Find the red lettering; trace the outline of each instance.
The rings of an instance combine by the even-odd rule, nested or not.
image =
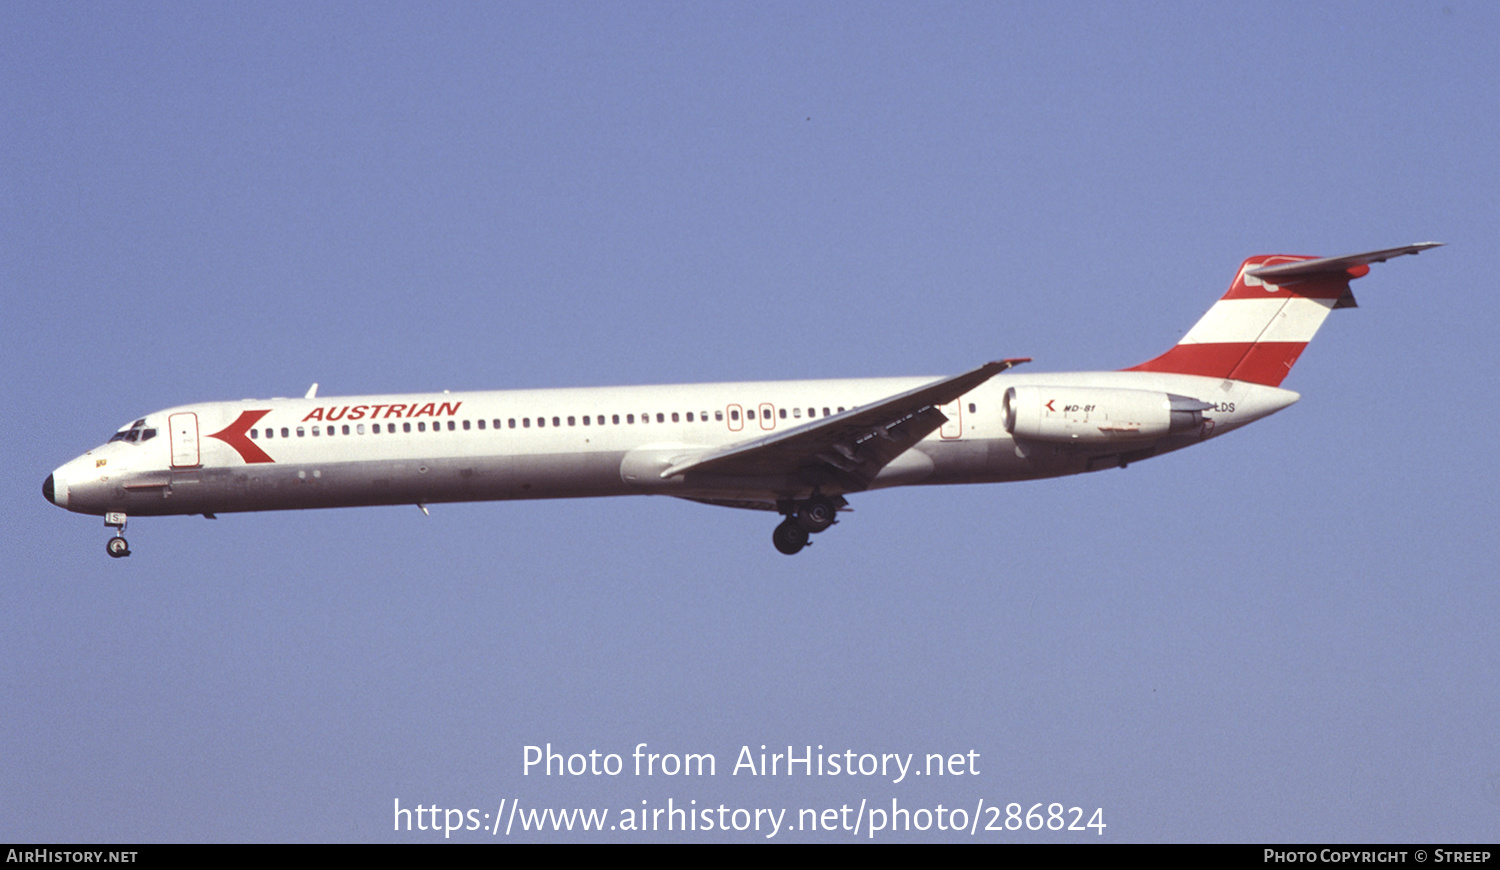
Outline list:
[[[334,421],[345,419],[352,421],[366,418],[381,419],[383,409],[385,418],[412,418],[424,416],[457,416],[462,403],[452,402],[417,404],[387,404],[327,407],[316,408],[302,418],[302,422],[317,421]]]

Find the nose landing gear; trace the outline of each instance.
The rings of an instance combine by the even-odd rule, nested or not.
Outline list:
[[[104,525],[117,529],[115,535],[106,542],[106,550],[109,556],[115,558],[120,558],[129,556],[131,552],[127,541],[124,536],[124,532],[128,518],[123,512],[109,512],[104,515]]]

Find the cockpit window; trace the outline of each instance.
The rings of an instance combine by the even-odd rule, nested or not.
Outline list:
[[[145,428],[146,420],[143,418],[136,421],[129,426],[115,433],[109,440],[110,442],[121,441],[128,443],[135,443],[147,441],[156,436],[157,432],[156,428]]]

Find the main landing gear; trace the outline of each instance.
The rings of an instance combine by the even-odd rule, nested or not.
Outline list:
[[[130,556],[130,551],[128,543],[124,536],[124,532],[128,518],[124,513],[116,512],[109,512],[104,515],[104,521],[105,525],[116,529],[115,535],[106,542],[106,550],[108,555],[114,558],[120,558]]]
[[[836,513],[843,499],[839,498],[837,502],[824,495],[815,495],[801,502],[786,501],[777,506],[787,518],[773,530],[773,544],[780,553],[793,556],[810,543],[810,535],[822,532],[837,522]]]

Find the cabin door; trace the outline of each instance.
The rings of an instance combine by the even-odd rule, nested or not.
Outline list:
[[[172,452],[172,468],[197,467],[200,463],[198,437],[198,421],[195,413],[180,413],[170,415],[168,421]]]

